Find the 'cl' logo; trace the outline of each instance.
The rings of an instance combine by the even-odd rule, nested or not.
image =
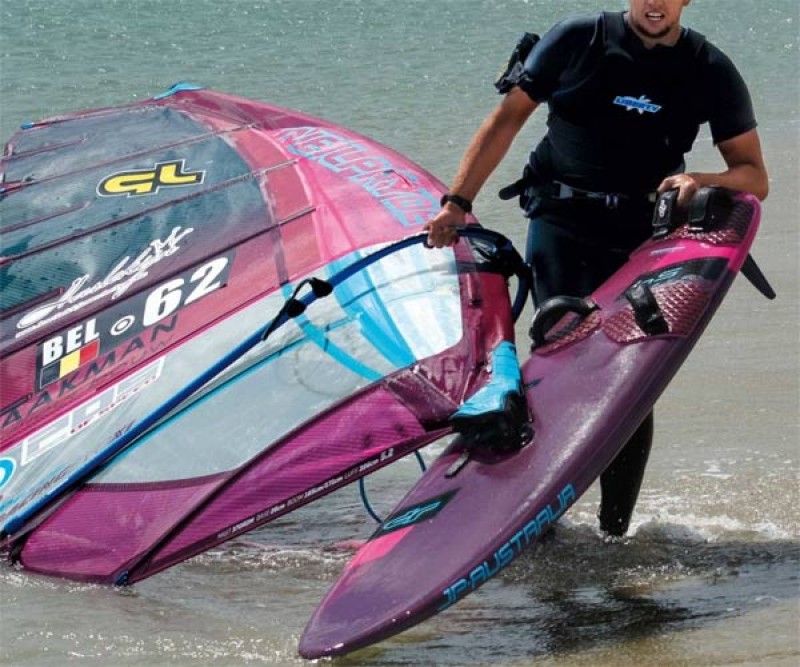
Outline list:
[[[153,168],[120,172],[107,177],[97,185],[97,193],[101,196],[117,196],[121,195],[130,196],[156,194],[161,187],[185,186],[199,184],[204,181],[205,171],[193,172],[185,172],[185,159],[158,163]]]

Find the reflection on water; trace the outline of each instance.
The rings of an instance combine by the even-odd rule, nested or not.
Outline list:
[[[373,666],[408,665],[649,665],[684,664],[688,653],[695,664],[708,664],[718,642],[752,656],[751,617],[766,613],[777,654],[797,655],[792,612],[800,598],[800,542],[738,531],[720,531],[712,540],[691,526],[652,521],[638,527],[632,537],[617,543],[605,544],[593,526],[567,517],[546,542],[535,546],[489,584],[444,613],[388,641],[337,660],[333,664]],[[283,520],[122,591],[52,580],[5,568],[0,574],[0,607],[6,629],[13,618],[14,636],[3,642],[0,660],[15,656],[8,664],[60,665],[64,655],[88,664],[105,664],[112,653],[118,665],[156,665],[171,662],[290,665],[303,664],[296,654],[296,643],[308,617],[354,551],[353,537],[366,537],[373,528],[350,487]],[[727,636],[732,623],[743,623],[746,629],[742,639]],[[408,475],[418,474],[409,464]]]
[[[702,630],[712,637],[736,619],[797,604],[800,582],[800,543],[793,541],[756,541],[722,540],[710,543],[681,527],[653,526],[622,543],[605,544],[590,527],[561,525],[552,539],[528,552],[496,581],[447,612],[383,645],[392,648],[382,655],[372,648],[353,655],[349,664],[411,665],[421,649],[435,652],[437,665],[542,664],[628,664],[619,654],[630,651],[630,664],[645,665],[680,664],[682,650],[673,650],[668,637],[681,638],[693,631]],[[777,639],[776,652],[791,652],[791,641]],[[523,661],[514,658],[522,654],[528,657]],[[714,655],[713,643],[706,656]]]

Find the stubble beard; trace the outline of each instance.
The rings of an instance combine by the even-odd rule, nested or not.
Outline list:
[[[650,39],[660,39],[668,35],[674,27],[670,25],[665,27],[657,32],[652,32],[645,26],[634,19],[631,19],[631,22],[636,31]]]

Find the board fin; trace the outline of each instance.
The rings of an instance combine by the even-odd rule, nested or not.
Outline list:
[[[742,275],[763,295],[767,298],[771,300],[775,299],[777,295],[769,282],[755,261],[751,254],[748,254],[742,266],[741,271]]]

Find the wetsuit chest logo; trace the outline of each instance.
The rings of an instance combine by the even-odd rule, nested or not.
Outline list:
[[[645,112],[654,114],[661,110],[661,105],[654,104],[650,99],[643,95],[638,98],[635,98],[631,96],[617,96],[613,101],[614,105],[623,106],[629,111],[635,110],[642,116]]]

